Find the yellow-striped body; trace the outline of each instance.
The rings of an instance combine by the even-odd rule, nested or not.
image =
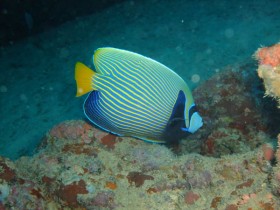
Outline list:
[[[78,86],[77,96],[92,90],[93,90],[88,96],[84,104],[84,110],[87,117],[95,124],[103,129],[119,135],[132,136],[150,141],[165,142],[164,136],[169,122],[172,116],[179,92],[181,91],[185,97],[183,116],[184,126],[189,127],[189,109],[194,103],[191,93],[186,83],[174,72],[165,66],[151,59],[138,54],[123,50],[112,48],[99,48],[94,54],[94,64],[96,69],[96,73],[85,70],[83,65],[78,63],[76,67],[76,78]],[[77,79],[83,72],[87,72],[85,78],[81,76]],[[85,80],[90,76],[90,86]]]

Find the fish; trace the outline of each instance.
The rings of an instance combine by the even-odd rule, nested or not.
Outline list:
[[[120,136],[125,136],[134,137],[146,141],[154,143],[165,143],[169,144],[178,143],[181,139],[198,130],[203,124],[202,118],[198,112],[191,92],[187,84],[179,75],[169,68],[162,64],[152,59],[139,54],[125,50],[109,47],[105,47],[96,49],[93,56],[94,71],[82,63],[78,61],[75,66],[75,77],[77,88],[76,98],[88,93],[83,105],[84,114],[91,123],[105,131]]]

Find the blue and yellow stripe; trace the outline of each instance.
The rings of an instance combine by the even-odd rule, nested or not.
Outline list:
[[[119,135],[132,136],[151,141],[164,142],[162,135],[163,135],[171,115],[178,96],[179,91],[183,91],[187,99],[186,103],[190,106],[193,104],[193,99],[189,89],[183,79],[170,69],[162,64],[156,61],[138,54],[123,50],[112,48],[100,48],[94,52],[94,57],[93,57],[96,73],[87,68],[82,64],[77,62],[75,76],[78,88],[77,97],[91,91],[84,103],[84,111],[86,116],[95,124],[105,130]],[[188,124],[188,108],[186,108],[183,118]],[[78,76],[82,74],[86,74],[86,76]]]

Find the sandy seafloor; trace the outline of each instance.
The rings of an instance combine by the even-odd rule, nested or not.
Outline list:
[[[1,48],[0,55],[1,72],[0,83],[0,141],[0,201],[0,209],[93,209],[223,209],[230,210],[254,209],[279,210],[280,178],[280,150],[274,154],[276,147],[270,147],[272,142],[276,144],[276,135],[279,131],[279,119],[269,98],[263,99],[262,85],[256,74],[257,64],[252,55],[261,46],[268,46],[280,41],[280,9],[278,1],[147,1],[127,1],[89,16],[81,17],[45,32]],[[75,62],[80,61],[93,68],[92,55],[96,48],[110,46],[137,52],[159,61],[171,68],[183,77],[195,94],[202,115],[205,121],[204,127],[186,140],[178,154],[164,145],[152,144],[127,137],[123,138],[116,137],[92,127],[84,121],[82,106],[84,98],[75,98],[76,88],[74,77]],[[192,142],[197,139],[203,140],[201,148],[191,149]]]
[[[92,67],[92,54],[97,47],[110,46],[134,51],[160,61],[180,74],[192,89],[199,85],[211,75],[228,65],[233,65],[251,58],[254,51],[262,45],[270,45],[279,41],[280,23],[279,2],[275,1],[177,1],[127,1],[90,16],[82,17],[40,34],[2,48],[0,54],[1,71],[0,84],[0,111],[1,115],[0,130],[1,143],[0,150],[1,155],[14,159],[22,155],[32,154],[34,148],[40,141],[43,135],[54,125],[64,120],[83,118],[82,106],[83,98],[74,98],[76,89],[73,74],[75,61],[81,61]],[[200,75],[200,81],[191,82],[192,75]]]

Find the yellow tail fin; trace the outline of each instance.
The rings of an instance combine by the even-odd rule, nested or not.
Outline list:
[[[75,78],[77,86],[77,90],[76,97],[82,96],[83,95],[95,89],[92,86],[92,80],[95,73],[95,72],[80,62],[77,62],[75,66]]]

